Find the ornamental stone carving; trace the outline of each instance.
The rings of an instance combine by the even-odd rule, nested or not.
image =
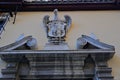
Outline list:
[[[6,68],[1,70],[2,75],[0,78],[0,80],[114,80],[113,76],[111,75],[112,69],[108,66],[107,61],[113,57],[115,52],[115,50],[114,46],[103,43],[93,37],[87,36],[88,35],[83,35],[79,38],[78,38],[76,42],[77,48],[74,50],[69,49],[68,45],[65,42],[65,37],[67,32],[71,25],[71,19],[69,16],[65,16],[65,20],[61,20],[58,18],[57,9],[55,9],[54,12],[54,18],[53,20],[49,20],[49,16],[45,16],[43,20],[43,23],[46,30],[47,36],[50,42],[46,44],[44,50],[35,50],[37,44],[36,39],[31,36],[28,36],[23,38],[22,36],[15,42],[6,46],[0,48],[0,55],[1,59],[5,61],[7,64]]]
[[[60,43],[66,40],[63,38],[65,38],[69,28],[70,28],[72,21],[70,16],[66,15],[64,16],[65,20],[60,20],[58,16],[58,11],[56,8],[54,11],[54,19],[53,20],[49,20],[50,15],[49,17],[49,15],[44,16],[43,20],[44,28],[45,26],[47,36],[49,40],[49,42],[54,43]]]

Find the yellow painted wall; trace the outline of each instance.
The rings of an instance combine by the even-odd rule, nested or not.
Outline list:
[[[120,43],[120,11],[75,11],[71,12],[67,11],[68,12],[59,12],[59,16],[61,19],[65,19],[62,17],[66,14],[70,15],[72,19],[72,26],[67,35],[66,41],[70,47],[72,49],[76,49],[76,39],[82,35],[82,34],[89,35],[90,33],[94,33],[100,40],[101,41],[115,46],[116,52],[116,53],[112,59],[108,62],[110,67],[112,67],[113,71],[112,74],[115,78],[115,80],[120,80]],[[35,38],[37,39],[38,45],[38,46],[40,50],[44,48],[45,44],[46,42],[47,44],[47,39],[44,27],[43,28],[42,20],[45,15],[48,15],[53,16],[53,13],[51,12],[19,12],[17,15],[16,23],[12,25],[13,19],[12,17],[10,23],[9,21],[5,28],[6,30],[6,31],[2,33],[0,41],[0,47],[7,45],[14,42],[18,37],[20,34],[24,33],[25,35],[26,36],[31,35]],[[5,64],[6,63],[1,60],[0,61],[0,68],[4,68]],[[51,18],[53,18],[52,16]]]

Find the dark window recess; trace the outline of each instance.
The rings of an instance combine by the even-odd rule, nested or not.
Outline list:
[[[0,16],[0,36],[5,29],[5,27],[9,19],[9,14],[5,13],[1,13]]]
[[[120,1],[118,0],[9,0],[11,1],[7,0],[0,0],[0,11],[15,11],[17,6],[19,8],[16,10],[21,11],[50,11],[55,9],[56,8],[60,10],[72,11],[75,10],[120,10]]]

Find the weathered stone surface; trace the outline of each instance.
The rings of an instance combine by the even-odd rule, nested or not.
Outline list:
[[[2,69],[2,73],[3,75],[0,79],[1,80],[19,80],[19,76],[18,78],[19,74],[18,76],[19,71],[18,73],[18,67],[19,67],[17,62],[15,63],[16,62],[12,63],[8,63],[7,65],[7,68],[6,69]],[[12,59],[12,58],[11,57],[11,59]]]
[[[4,54],[4,55],[9,53],[9,55],[15,55],[13,56],[20,54],[18,55],[23,55],[23,53],[25,57],[21,59],[22,61],[16,63],[20,65],[21,65],[20,62],[24,63],[24,64],[28,65],[28,68],[27,67],[26,70],[28,69],[28,73],[24,74],[17,70],[24,70],[25,70],[24,66],[26,65],[22,65],[23,68],[15,68],[15,63],[10,63],[8,64],[6,69],[3,70],[3,75],[4,75],[8,76],[14,73],[14,71],[15,69],[17,73],[14,74],[19,74],[20,78],[24,80],[32,80],[49,79],[85,79],[91,79],[95,78],[95,80],[97,79],[108,80],[113,80],[113,76],[111,74],[111,70],[106,63],[111,57],[112,56],[109,56],[114,54],[114,51],[112,50],[94,49],[87,50],[83,49],[79,50],[42,50],[36,51],[38,50],[32,51],[34,50],[26,50],[28,51],[23,50],[13,51],[9,52],[9,51],[4,52],[0,52],[0,54]],[[102,62],[101,59],[97,59],[98,54],[102,54],[98,56],[101,58],[103,55]],[[3,76],[4,77],[0,78],[4,80],[9,77],[6,77],[6,78]],[[6,60],[5,58],[4,60]],[[11,58],[12,60],[12,57]],[[97,66],[94,66],[95,65]],[[15,78],[16,80],[16,77]]]
[[[60,20],[58,16],[58,11],[56,8],[54,11],[54,19],[53,20],[49,20],[49,17],[51,16],[46,15],[45,17],[44,15],[43,22],[46,32],[48,38],[50,43],[58,44],[64,42],[65,40],[66,35],[68,31],[71,26],[72,20],[70,16],[66,15],[64,16],[65,20]]]
[[[70,49],[67,43],[59,43],[59,46],[58,44],[56,45],[52,43],[47,43],[44,48],[44,50],[70,50]]]
[[[3,75],[0,79],[1,80],[41,80],[45,79],[58,80],[84,80],[113,80],[113,76],[111,74],[112,69],[108,67],[107,62],[108,60],[112,58],[115,52],[114,46],[109,45],[101,42],[100,41],[88,36],[84,35],[81,37],[77,39],[77,49],[75,50],[70,50],[70,49],[65,41],[66,33],[68,30],[71,24],[71,19],[70,17],[66,15],[64,20],[59,20],[57,13],[57,9],[54,12],[55,15],[54,20],[49,21],[49,16],[45,16],[43,20],[44,27],[46,28],[47,38],[48,36],[49,42],[45,46],[44,50],[34,50],[36,45],[36,40],[32,38],[32,36],[25,37],[22,39],[14,43],[4,47],[0,48],[0,53],[1,59],[5,61],[7,64],[6,68],[1,71]]]
[[[101,62],[103,63],[103,66],[100,62],[101,65],[97,65],[96,70],[95,68],[96,74],[97,79],[96,77],[96,79],[100,80],[98,79],[103,80],[114,80],[112,74],[111,76],[112,69],[107,66],[107,63],[105,67],[104,63],[105,65],[105,62]],[[98,61],[98,63],[99,63],[99,62]]]

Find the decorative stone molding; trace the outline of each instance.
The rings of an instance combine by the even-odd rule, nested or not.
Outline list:
[[[21,49],[19,50],[28,49],[26,50],[32,49],[36,49],[37,45],[37,42],[35,38],[32,38],[32,36],[28,36],[26,37],[25,37],[22,39],[13,43],[6,46],[0,48],[0,51],[5,51],[14,50],[18,50]]]
[[[77,80],[75,79],[86,80],[114,80],[112,75],[111,74],[112,69],[108,67],[107,62],[108,60],[112,58],[115,52],[114,49],[81,49],[77,50],[14,50],[4,51],[0,51],[1,58],[8,64],[6,68],[7,69],[2,69],[3,78],[2,76],[0,79],[3,80],[25,80],[34,80],[51,79],[70,79]]]
[[[88,36],[84,35],[81,37],[77,39],[77,49],[75,50],[70,50],[67,44],[63,41],[69,28],[71,24],[71,19],[69,16],[65,16],[65,21],[59,19],[57,14],[57,10],[55,10],[54,13],[55,15],[54,20],[49,20],[49,16],[45,16],[43,20],[44,26],[46,29],[47,36],[50,41],[50,42],[46,45],[44,50],[35,50],[36,48],[37,43],[35,38],[32,38],[32,36],[25,37],[22,39],[4,47],[0,47],[0,53],[1,59],[5,61],[7,65],[5,69],[2,69],[2,73],[3,75],[0,79],[1,80],[41,80],[45,79],[50,80],[114,80],[113,76],[111,75],[112,69],[108,67],[107,61],[113,57],[115,52],[114,46],[109,45],[101,42],[98,40]],[[59,34],[61,31],[66,33]],[[54,31],[57,32],[54,36]]]

